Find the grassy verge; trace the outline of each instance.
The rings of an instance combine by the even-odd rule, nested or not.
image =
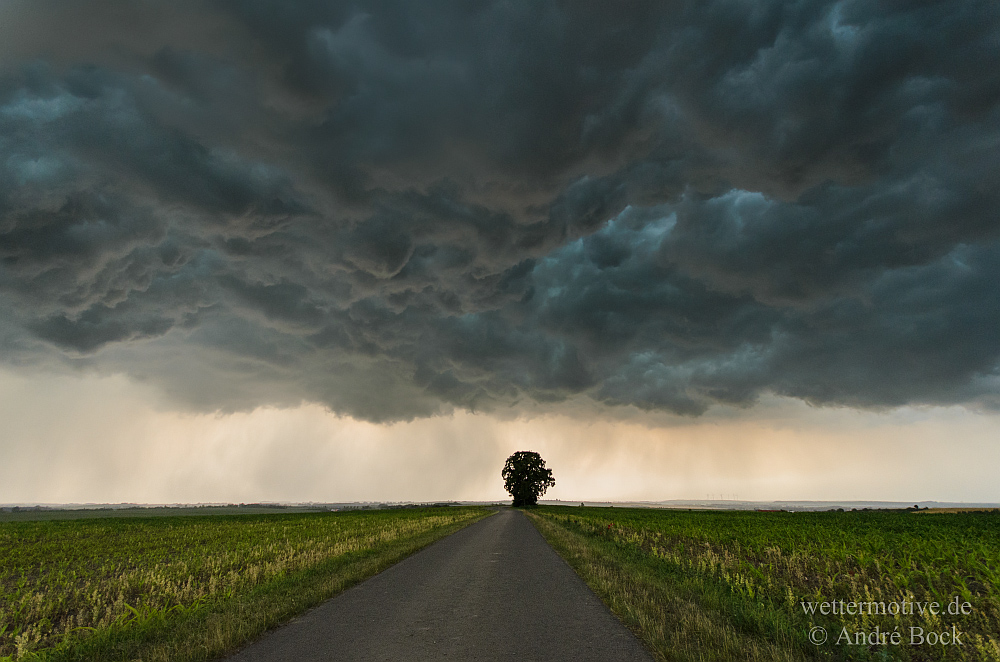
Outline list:
[[[614,541],[589,536],[561,525],[539,513],[528,511],[528,515],[549,543],[587,583],[619,619],[642,640],[659,660],[741,660],[767,662],[800,660],[807,656],[798,643],[785,632],[782,623],[778,623],[770,642],[734,626],[733,616],[737,616],[727,603],[730,596],[724,588],[676,572],[639,552],[618,546]]]
[[[962,514],[928,519],[905,513],[737,513],[657,511],[643,509],[544,507],[527,513],[543,536],[614,612],[662,660],[1000,660],[1000,586],[996,580],[1000,562],[1000,518],[987,514]],[[863,600],[877,602],[936,600],[946,606],[954,595],[971,603],[972,613],[954,616],[808,614],[803,601]],[[918,627],[927,632],[949,631],[953,625],[963,633],[960,645],[909,644],[909,628]],[[856,642],[856,633],[888,632],[901,631],[902,643]],[[808,639],[811,628],[823,627],[830,638],[818,645]]]
[[[21,552],[21,564],[6,558],[0,572],[0,588],[5,593],[0,610],[0,643],[7,648],[1,659],[45,662],[113,660],[172,661],[213,660],[233,651],[245,642],[490,513],[474,507],[361,513],[56,522],[18,523],[22,530],[0,529],[0,552]],[[32,553],[23,545],[33,538],[43,548]],[[119,558],[108,546],[108,534]]]

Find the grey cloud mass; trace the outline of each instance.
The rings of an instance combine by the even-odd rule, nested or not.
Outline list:
[[[208,411],[317,401],[337,412],[376,421],[409,419],[453,410],[497,411],[576,398],[698,416],[716,404],[746,407],[768,392],[823,405],[878,408],[920,403],[1000,407],[1000,10],[995,2],[491,2],[294,2],[255,0],[142,4],[106,0],[87,3],[18,0],[0,6],[0,199],[0,358],[10,366],[122,372],[156,384],[186,406]]]

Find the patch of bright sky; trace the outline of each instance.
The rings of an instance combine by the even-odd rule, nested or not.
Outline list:
[[[0,442],[0,503],[338,501],[383,501],[488,500],[505,498],[499,473],[505,458],[516,449],[540,451],[558,481],[547,497],[569,500],[652,500],[721,497],[760,500],[862,500],[998,502],[995,475],[1000,464],[1000,449],[995,442],[1000,416],[959,408],[902,408],[882,414],[842,408],[814,408],[792,400],[773,398],[748,411],[721,410],[696,420],[621,410],[622,418],[575,415],[571,412],[514,418],[465,413],[382,426],[335,415],[311,403],[292,408],[262,408],[238,414],[193,414],[171,410],[154,390],[121,377],[22,375],[3,370],[0,374],[0,408],[5,430]]]

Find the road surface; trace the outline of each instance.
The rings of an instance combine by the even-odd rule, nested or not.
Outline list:
[[[229,662],[311,662],[339,660],[456,660],[612,662],[653,660],[639,642],[611,613],[545,541],[521,512],[506,508],[447,537],[260,638],[229,658]]]

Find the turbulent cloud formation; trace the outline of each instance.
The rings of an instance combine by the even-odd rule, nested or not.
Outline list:
[[[0,346],[5,363],[32,368],[85,367],[150,380],[192,408],[234,410],[307,401],[371,421],[408,419],[458,409],[489,411],[577,399],[696,415],[716,404],[749,406],[765,393],[862,408],[959,403],[996,407],[1000,399],[1000,8],[994,2],[642,2],[614,3],[393,2],[347,3],[246,0],[149,5],[107,0],[86,5],[20,0],[0,7]]]

